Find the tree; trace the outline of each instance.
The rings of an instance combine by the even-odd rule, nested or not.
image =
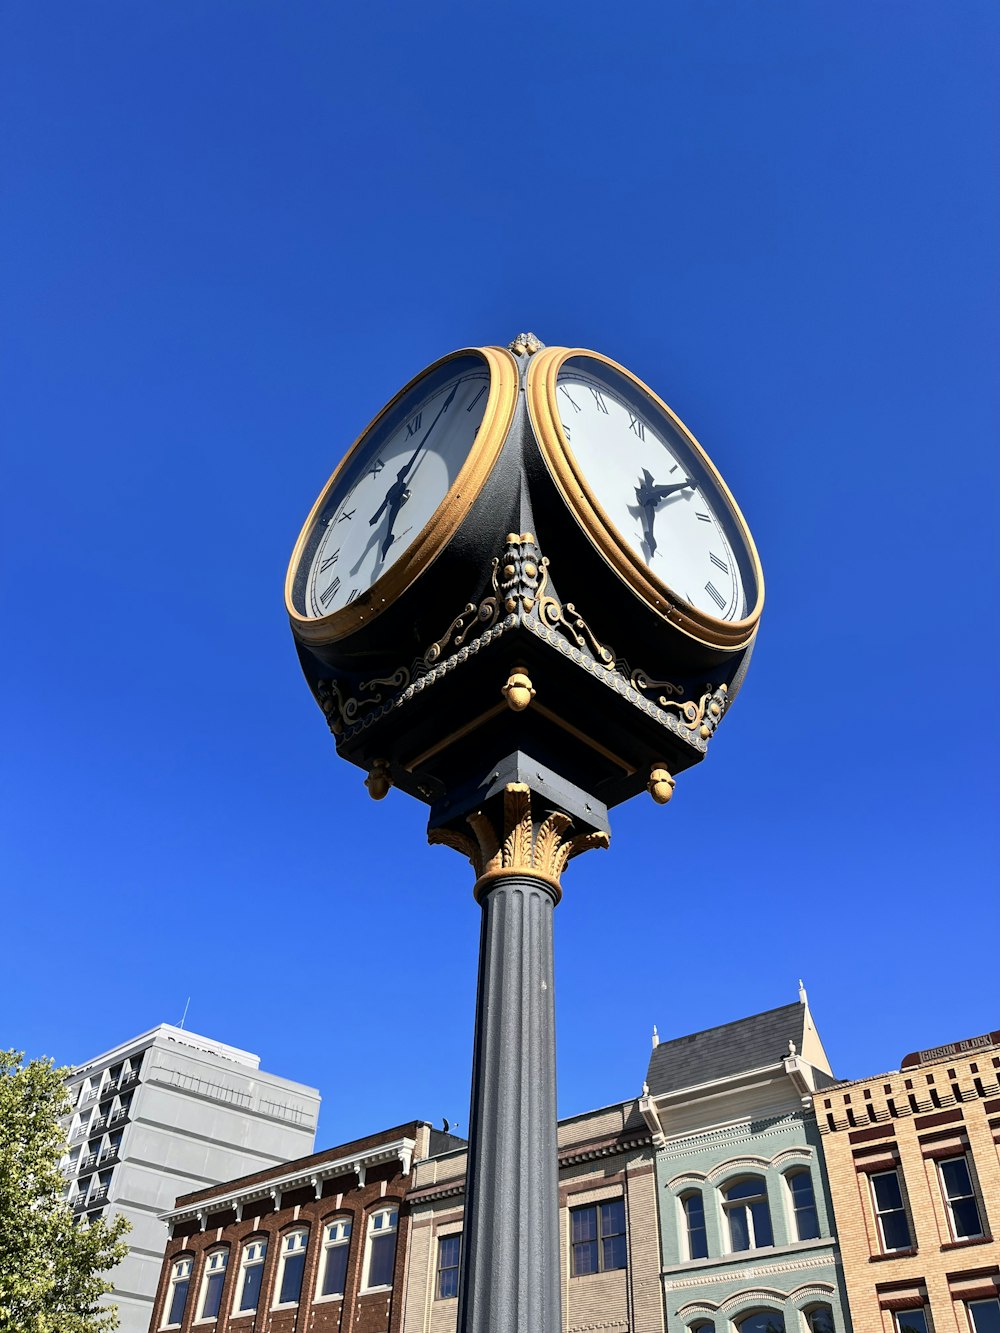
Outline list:
[[[98,1298],[113,1289],[104,1274],[123,1259],[128,1248],[122,1238],[131,1226],[122,1216],[109,1223],[76,1224],[71,1206],[64,1198],[65,1181],[58,1166],[67,1144],[60,1118],[70,1110],[62,1072],[49,1060],[24,1061],[22,1052],[0,1051],[0,1333],[99,1333],[119,1327],[117,1307],[98,1305]]]

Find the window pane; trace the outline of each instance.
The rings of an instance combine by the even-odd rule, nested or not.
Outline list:
[[[885,1246],[886,1250],[891,1251],[909,1248],[911,1243],[908,1224],[905,1214],[901,1211],[882,1215],[881,1220]]]
[[[596,1240],[597,1236],[597,1207],[574,1209],[571,1213],[572,1233],[571,1238],[573,1242]]]
[[[940,1162],[940,1167],[946,1190],[949,1198],[967,1196],[973,1193],[970,1175],[966,1159],[964,1157]]]
[[[327,1250],[323,1281],[321,1294],[325,1296],[344,1294],[349,1246],[346,1242],[332,1246]]]
[[[605,1271],[615,1269],[624,1269],[627,1265],[627,1249],[625,1235],[618,1235],[602,1240],[603,1250],[603,1267]]]
[[[973,1197],[957,1201],[953,1201],[951,1207],[956,1239],[975,1237],[982,1234],[982,1230],[977,1203]]]
[[[224,1271],[211,1272],[206,1285],[204,1305],[201,1317],[207,1318],[219,1316],[224,1279]]]
[[[368,1286],[372,1287],[392,1284],[396,1239],[396,1232],[388,1234],[376,1236],[372,1239]]]
[[[440,1238],[438,1246],[438,1269],[437,1298],[446,1299],[458,1296],[461,1234]]]
[[[812,1180],[808,1171],[800,1171],[788,1178],[792,1193],[795,1218],[796,1233],[799,1240],[806,1240],[820,1237]]]
[[[733,1251],[742,1251],[750,1248],[750,1240],[745,1208],[735,1208],[729,1211],[729,1219],[731,1238],[731,1247]]]
[[[189,1279],[185,1278],[174,1283],[168,1320],[169,1324],[181,1324],[183,1317],[188,1293]]]
[[[763,1312],[751,1316],[738,1324],[740,1333],[785,1333],[785,1325],[783,1317],[780,1313],[776,1312]]]
[[[447,1299],[457,1297],[459,1282],[459,1271],[456,1267],[442,1270],[439,1274],[438,1293],[439,1299]]]
[[[902,1208],[902,1198],[898,1179],[896,1171],[872,1175],[871,1179],[878,1209],[882,1211]]]
[[[835,1333],[831,1311],[826,1308],[819,1308],[809,1313],[808,1322],[810,1333]]]
[[[255,1263],[246,1269],[241,1296],[239,1309],[243,1311],[256,1309],[262,1282],[263,1263]]]
[[[896,1314],[896,1327],[899,1333],[928,1333],[925,1310],[919,1309]]]
[[[601,1205],[601,1235],[606,1237],[625,1233],[625,1212],[623,1200],[618,1200],[613,1202]]]
[[[725,1197],[730,1200],[758,1197],[765,1193],[764,1182],[758,1179],[751,1179],[732,1186],[725,1192]]]
[[[584,1275],[598,1271],[598,1247],[596,1241],[579,1243],[572,1246],[572,1255],[573,1259],[572,1272],[573,1276]]]
[[[766,1202],[754,1203],[749,1206],[753,1218],[754,1240],[755,1247],[769,1246],[773,1244],[773,1237],[768,1206]]]
[[[294,1253],[287,1255],[283,1267],[281,1287],[279,1297],[279,1304],[298,1302],[300,1293],[306,1254],[300,1249],[296,1249]]]
[[[682,1201],[687,1222],[687,1229],[689,1258],[694,1259],[706,1258],[708,1253],[707,1246],[707,1235],[704,1219],[704,1206],[702,1196],[698,1194],[692,1194]]]
[[[970,1302],[969,1311],[975,1333],[1000,1333],[1000,1302],[996,1299],[981,1301]]]

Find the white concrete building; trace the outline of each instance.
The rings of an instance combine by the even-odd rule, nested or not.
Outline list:
[[[168,1232],[159,1216],[172,1207],[177,1196],[305,1156],[313,1151],[320,1096],[315,1089],[260,1071],[259,1057],[165,1023],[73,1069],[67,1081],[72,1107],[64,1165],[68,1197],[81,1219],[122,1213],[132,1224],[129,1254],[113,1274],[123,1333],[147,1333]]]

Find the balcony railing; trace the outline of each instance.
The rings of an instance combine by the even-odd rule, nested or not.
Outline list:
[[[108,1120],[108,1124],[111,1125],[115,1124],[127,1119],[128,1113],[128,1108],[120,1108],[111,1115]]]
[[[119,1090],[125,1089],[133,1084],[138,1080],[139,1074],[138,1069],[133,1069],[122,1074],[119,1080],[118,1085]]]
[[[90,1124],[90,1132],[94,1133],[104,1128],[108,1118],[104,1115],[100,1115],[93,1119]]]
[[[105,1202],[108,1194],[108,1186],[100,1186],[91,1193],[87,1202],[87,1207],[89,1208]]]
[[[98,1152],[93,1152],[86,1155],[80,1162],[79,1169],[81,1173],[92,1169],[96,1164],[98,1157]]]
[[[74,1132],[72,1136],[73,1140],[83,1138],[89,1136],[90,1131],[88,1126],[80,1125]]]
[[[102,1167],[107,1164],[118,1160],[119,1152],[118,1147],[109,1147],[100,1153],[99,1158],[99,1163]]]

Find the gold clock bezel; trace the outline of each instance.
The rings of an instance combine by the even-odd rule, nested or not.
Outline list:
[[[734,651],[746,646],[756,631],[764,600],[763,574],[756,547],[744,517],[721,475],[693,434],[659,396],[627,368],[607,356],[585,348],[548,348],[534,355],[527,370],[526,395],[530,419],[546,465],[571,511],[604,560],[660,615],[699,643]],[[574,357],[588,358],[614,369],[650,398],[666,415],[705,468],[734,519],[751,561],[757,590],[756,603],[748,616],[737,622],[723,621],[691,605],[656,576],[620,535],[588,483],[562,428],[556,397],[558,374],[565,362]]]
[[[461,348],[425,367],[395,394],[364,429],[344,455],[314,503],[295,543],[285,578],[285,604],[295,635],[306,644],[330,644],[352,634],[397,600],[435,560],[451,540],[495,465],[510,429],[518,393],[518,365],[511,352],[499,347]],[[292,600],[293,585],[307,544],[327,500],[373,430],[420,381],[452,360],[469,355],[482,357],[490,372],[490,385],[484,414],[475,440],[455,479],[426,525],[396,561],[355,601],[323,617],[308,617],[298,611]]]

